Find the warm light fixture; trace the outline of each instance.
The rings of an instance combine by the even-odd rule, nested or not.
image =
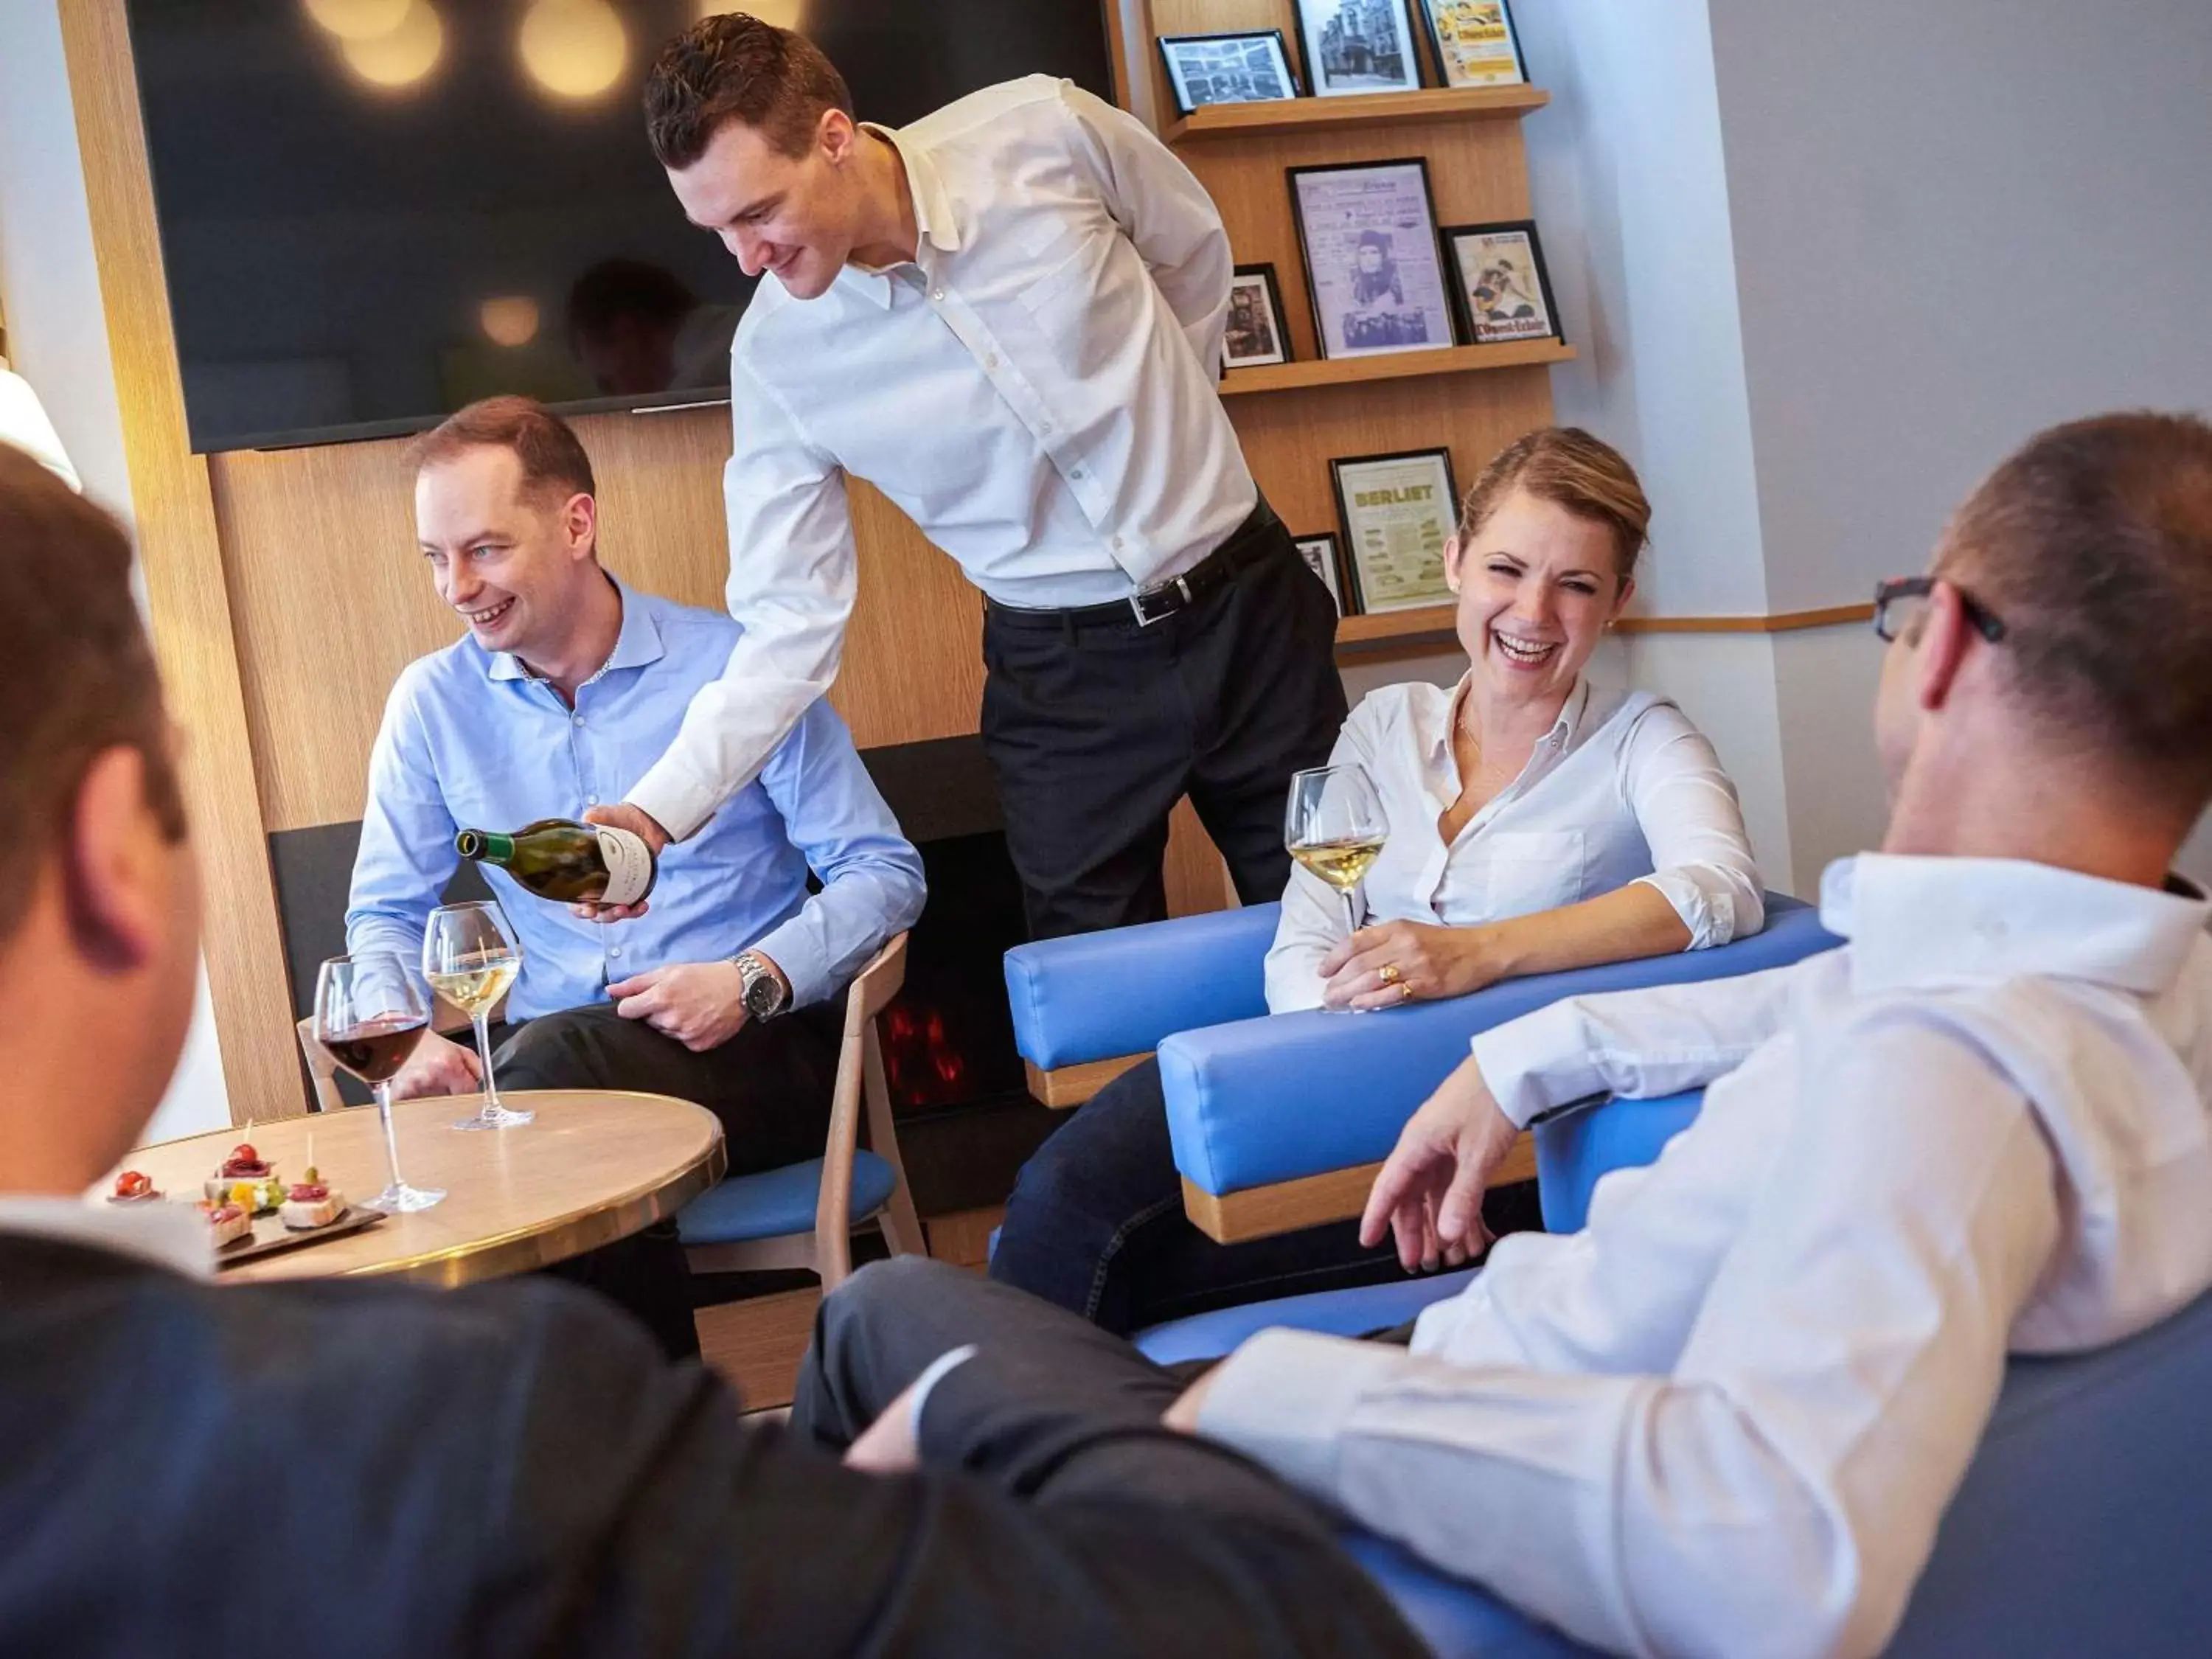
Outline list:
[[[483,301],[478,316],[484,332],[495,344],[518,348],[535,339],[540,325],[540,311],[536,301],[528,295],[498,296]]]
[[[413,0],[304,0],[305,9],[314,22],[341,40],[370,40],[392,33],[406,20]]]
[[[74,490],[82,493],[82,483],[38,397],[27,382],[8,366],[5,319],[0,318],[0,441],[23,450],[61,477]]]
[[[801,30],[806,0],[700,0],[697,15],[702,18],[733,11],[742,11],[777,27]]]
[[[620,19],[605,0],[535,0],[520,27],[520,51],[525,68],[543,88],[560,97],[586,99],[606,91],[619,79],[627,58],[627,39]]]
[[[376,86],[396,88],[418,82],[436,64],[443,48],[444,24],[426,0],[410,0],[400,22],[388,32],[373,38],[343,40],[340,49],[354,73]]]

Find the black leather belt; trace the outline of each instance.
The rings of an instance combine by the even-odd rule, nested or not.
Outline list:
[[[1267,533],[1277,526],[1277,517],[1263,498],[1243,522],[1223,543],[1189,570],[1117,602],[1065,609],[1037,609],[988,603],[990,615],[1005,622],[1057,629],[1077,629],[1110,624],[1148,627],[1192,606],[1267,556],[1280,550],[1280,538]]]

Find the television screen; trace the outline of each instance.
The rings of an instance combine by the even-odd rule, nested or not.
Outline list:
[[[640,96],[645,70],[665,41],[724,3],[698,0],[127,0],[192,447],[202,452],[376,436],[420,429],[477,398],[519,391],[569,409],[657,407],[726,396],[727,342],[754,286],[715,238],[685,221],[645,139]],[[848,77],[860,118],[897,126],[977,88],[1039,71],[1112,97],[1101,0],[760,0],[755,14],[809,34]]]

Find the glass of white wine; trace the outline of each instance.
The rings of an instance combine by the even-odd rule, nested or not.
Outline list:
[[[1294,860],[1339,892],[1345,905],[1348,935],[1358,929],[1358,916],[1352,894],[1379,855],[1387,836],[1388,824],[1377,792],[1364,768],[1350,763],[1299,771],[1291,779],[1285,822],[1285,845]]]
[[[430,913],[423,945],[422,972],[430,988],[471,1018],[481,1065],[483,1098],[480,1111],[453,1126],[464,1131],[525,1126],[534,1120],[534,1112],[508,1109],[501,1102],[495,1083],[489,1032],[489,1013],[512,986],[522,965],[522,953],[505,915],[495,902],[477,901],[440,907]]]

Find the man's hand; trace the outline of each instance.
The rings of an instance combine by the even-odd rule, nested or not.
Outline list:
[[[1387,1229],[1395,1236],[1401,1263],[1408,1271],[1462,1266],[1490,1242],[1480,1216],[1480,1202],[1490,1175],[1511,1146],[1519,1131],[1500,1109],[1472,1057],[1460,1064],[1409,1121],[1371,1189],[1360,1226],[1360,1243],[1369,1249],[1381,1243]]]
[[[644,840],[657,859],[672,840],[664,828],[648,814],[627,802],[592,808],[585,812],[584,822],[629,830]],[[630,919],[644,915],[650,906],[647,900],[627,905],[610,905],[587,901],[571,905],[573,913],[584,919],[605,923]]]
[[[1194,1436],[1198,1432],[1200,1415],[1206,1398],[1219,1374],[1220,1367],[1217,1365],[1200,1376],[1182,1393],[1163,1415],[1163,1425],[1172,1431]]]
[[[1466,994],[1495,981],[1502,974],[1488,958],[1486,933],[1479,927],[1451,927],[1398,921],[1364,928],[1334,946],[1320,964],[1327,1007],[1363,1011],[1393,1006],[1414,1000],[1438,1000]],[[1395,977],[1385,977],[1384,969],[1395,968]]]
[[[653,969],[608,986],[620,1017],[641,1020],[696,1053],[713,1048],[728,1041],[745,1024],[747,1017],[742,999],[743,976],[733,962],[682,963]]]
[[[427,1030],[391,1083],[392,1098],[401,1099],[472,1092],[480,1086],[480,1062],[474,1050]]]
[[[919,1452],[914,1432],[913,1389],[911,1385],[891,1401],[868,1428],[848,1447],[842,1462],[848,1467],[872,1474],[891,1474],[912,1472],[919,1467]]]

